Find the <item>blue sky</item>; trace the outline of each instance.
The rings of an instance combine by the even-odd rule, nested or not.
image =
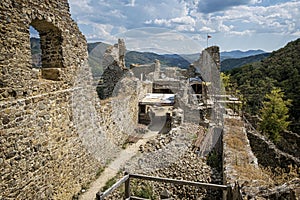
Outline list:
[[[70,8],[72,17],[77,23],[89,42],[93,42],[100,41],[112,44],[117,42],[117,38],[124,38],[128,49],[133,50],[145,51],[152,50],[162,53],[194,53],[199,52],[207,46],[207,33],[213,37],[209,39],[209,45],[220,45],[221,51],[259,49],[270,51],[276,50],[282,47],[288,42],[300,38],[300,0],[190,0],[69,0]]]

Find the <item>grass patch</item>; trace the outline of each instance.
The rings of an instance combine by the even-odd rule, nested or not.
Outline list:
[[[97,178],[101,175],[105,168],[102,166],[100,166],[97,171],[95,177],[96,175],[96,179]]]
[[[134,196],[142,198],[151,199],[157,199],[155,193],[154,195],[154,190],[152,185],[150,184],[152,183],[142,182],[133,182],[132,186],[131,187],[131,191]]]
[[[222,157],[221,155],[217,155],[219,154],[215,151],[212,151],[207,157],[207,164],[213,168],[218,169],[216,170],[221,171],[222,169]]]
[[[280,185],[297,178],[300,178],[300,167],[291,165],[290,166],[289,164],[288,169],[285,169],[277,167],[278,168],[273,169],[269,167],[268,168],[264,168],[263,171],[271,177],[274,181],[276,185]]]
[[[118,178],[114,177],[110,179],[105,183],[105,186],[100,190],[104,192],[105,191],[111,187],[115,182],[116,184],[117,179]]]

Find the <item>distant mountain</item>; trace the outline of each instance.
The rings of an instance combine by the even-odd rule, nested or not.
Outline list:
[[[31,51],[32,59],[32,67],[36,68],[40,68],[42,65],[41,60],[41,56],[40,39],[38,38],[30,38]]]
[[[181,57],[185,59],[189,62],[192,63],[196,61],[200,58],[200,53],[196,53],[194,54],[180,54]]]
[[[40,41],[40,39],[38,38],[30,38],[31,49],[31,53],[34,54],[41,54]]]
[[[245,57],[252,56],[260,54],[266,53],[265,51],[261,50],[254,50],[242,51],[238,50],[234,50],[232,51],[225,51],[220,53],[221,61],[226,60],[224,59],[235,58],[240,58]]]
[[[200,58],[200,53],[192,54],[158,54],[151,52],[146,52],[128,51],[125,56],[125,63],[128,68],[132,63],[137,64],[146,64],[153,63],[156,59],[160,60],[162,67],[168,66],[172,67],[176,66],[180,68],[187,69],[189,65]],[[235,50],[233,51],[225,52],[221,52],[221,67],[222,71],[230,70],[230,69],[238,67],[245,64],[261,60],[263,57],[269,54],[262,54],[266,52],[259,50],[249,50],[244,52],[239,50]],[[93,43],[88,43],[89,63],[91,67],[92,73],[94,77],[98,77],[102,75],[103,71],[102,62],[103,56],[107,48],[112,45],[101,42],[97,42]],[[31,38],[31,47],[33,62],[33,67],[41,67],[41,59],[40,38]],[[239,60],[244,57],[248,57],[247,58]],[[258,55],[253,57],[250,57],[254,55]]]
[[[232,58],[226,59],[222,61],[221,62],[221,71],[228,71],[232,69],[240,67],[246,64],[257,62],[262,60],[270,55],[270,53],[264,53],[256,55],[240,58]]]
[[[127,67],[129,67],[131,63],[138,64],[145,64],[154,63],[156,59],[160,61],[162,67],[169,66],[171,67],[176,66],[180,68],[186,69],[189,67],[190,63],[187,59],[183,58],[181,55],[175,54],[164,54],[162,55],[150,52],[144,52],[130,51],[126,53],[125,58],[125,62]]]
[[[102,75],[103,71],[102,61],[103,59],[104,54],[107,48],[108,47],[112,45],[100,42],[95,42],[97,43],[88,43],[88,52],[89,54],[88,61],[92,71],[93,76],[95,77],[99,77]]]

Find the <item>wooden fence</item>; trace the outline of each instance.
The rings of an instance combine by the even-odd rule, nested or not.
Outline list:
[[[179,185],[187,185],[197,187],[213,189],[219,189],[223,190],[223,200],[231,200],[232,198],[232,189],[231,185],[222,185],[206,183],[188,181],[165,178],[149,176],[144,175],[132,174],[125,173],[124,177],[123,177],[114,184],[104,192],[98,192],[96,195],[96,199],[99,200],[103,200],[116,189],[122,185],[123,184],[125,184],[125,199],[128,200],[146,200],[146,199],[134,196],[131,196],[130,191],[130,180],[133,179],[138,179],[152,181],[158,182],[169,183]]]

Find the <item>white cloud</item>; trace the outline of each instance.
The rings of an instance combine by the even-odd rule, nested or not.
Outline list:
[[[244,31],[231,31],[230,34],[235,35],[243,36],[247,36],[248,34],[248,36],[253,34],[254,33],[256,32],[252,30],[246,30]]]
[[[132,0],[123,1],[111,0],[69,0],[71,8],[72,16],[77,22],[80,28],[88,39],[92,39],[107,40],[115,39],[114,35],[134,29],[153,26],[154,27],[168,28],[186,34],[190,37],[201,41],[204,36],[208,33],[216,35],[247,37],[257,34],[271,34],[291,36],[295,37],[299,36],[300,24],[300,1],[274,0],[244,0],[237,2],[234,0],[224,0],[221,4],[219,0],[138,0],[140,1]],[[207,13],[203,12],[199,12],[199,5],[205,5]],[[147,37],[150,35],[140,32],[141,35]],[[215,36],[212,41],[218,41]],[[219,43],[225,43],[220,38]],[[205,35],[198,38],[197,35]],[[208,12],[214,10],[217,12]],[[288,1],[283,3],[280,1]],[[212,7],[217,5],[217,8]],[[132,34],[137,37],[137,34]]]
[[[195,24],[195,19],[194,19],[190,16],[182,16],[184,17],[179,17],[171,19],[170,21],[174,23],[185,24],[194,26]]]

